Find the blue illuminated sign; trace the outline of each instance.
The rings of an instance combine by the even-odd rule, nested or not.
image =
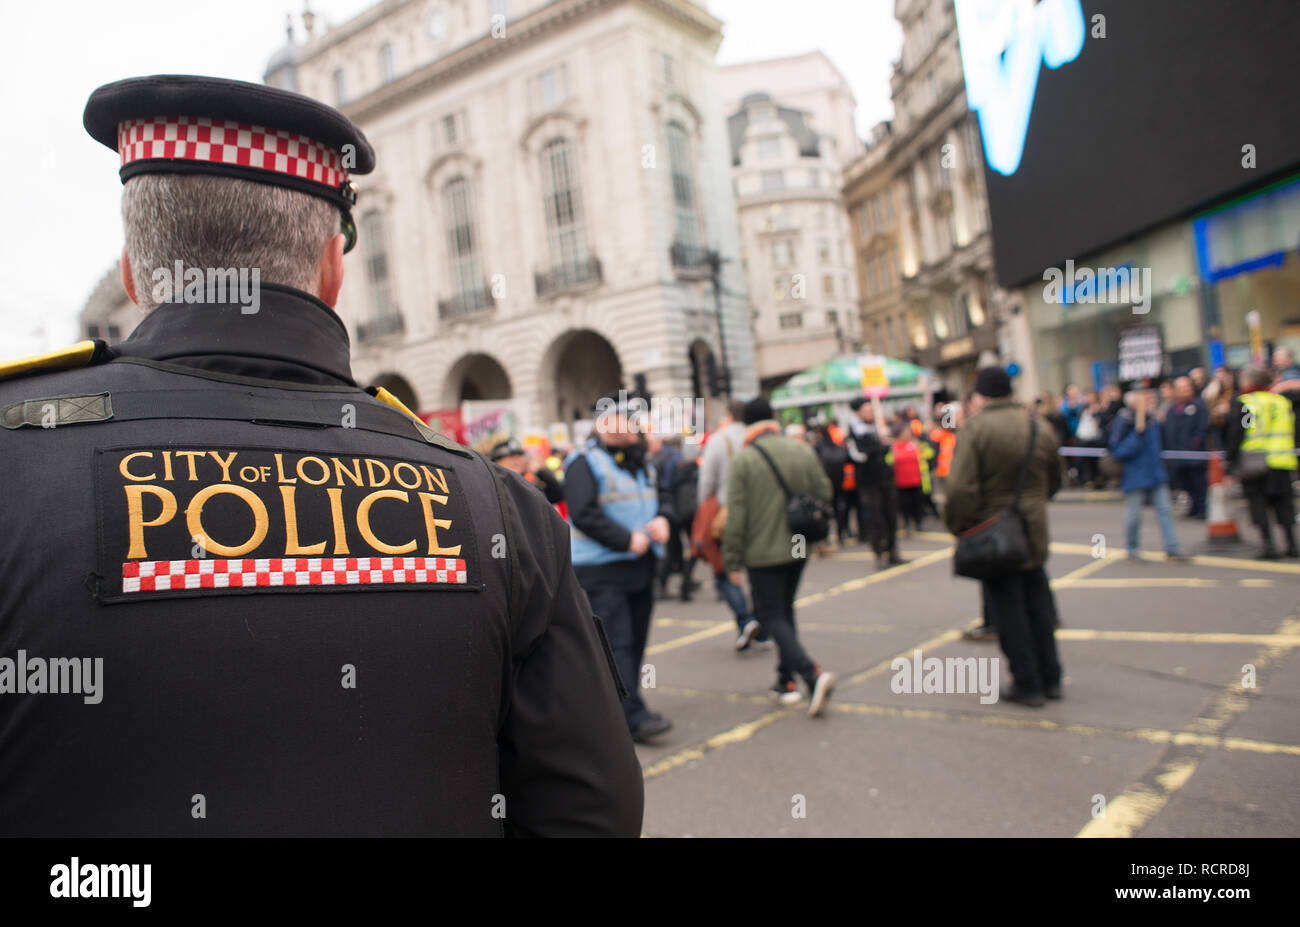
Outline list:
[[[954,0],[968,102],[978,116],[984,150],[990,168],[1007,177],[1015,173],[1021,163],[1041,65],[1054,69],[1076,59],[1082,50],[1087,30],[1080,0],[981,0]]]

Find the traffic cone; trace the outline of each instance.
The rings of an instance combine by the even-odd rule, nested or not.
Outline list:
[[[1216,455],[1209,459],[1208,515],[1207,520],[1207,543],[1211,546],[1236,543],[1240,540],[1235,519],[1229,510],[1227,500],[1227,488],[1225,483],[1223,466],[1220,457]]]

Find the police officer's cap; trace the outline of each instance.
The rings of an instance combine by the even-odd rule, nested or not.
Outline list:
[[[498,443],[491,449],[489,457],[494,462],[510,456],[518,455],[524,453],[523,449],[516,439],[511,438]]]
[[[350,212],[356,201],[356,188],[349,174],[367,174],[375,168],[374,152],[362,132],[337,110],[303,95],[258,84],[218,78],[181,75],[160,75],[120,80],[100,87],[89,96],[82,122],[90,136],[120,154],[122,183],[134,176],[149,173],[210,173],[288,188],[325,199],[340,208],[349,251],[357,236]]]

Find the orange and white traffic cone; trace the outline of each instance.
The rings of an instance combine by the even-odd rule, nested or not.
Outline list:
[[[1221,460],[1217,455],[1209,459],[1208,515],[1207,520],[1207,542],[1210,546],[1236,543],[1240,540],[1235,519],[1228,508],[1227,489],[1223,465]]]

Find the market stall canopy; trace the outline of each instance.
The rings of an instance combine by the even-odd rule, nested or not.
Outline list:
[[[771,405],[777,409],[837,402],[846,402],[863,394],[861,354],[839,356],[794,375],[783,384],[772,391]],[[923,377],[928,375],[932,384],[937,383],[933,372],[904,360],[886,357],[884,361],[889,384],[888,398],[923,395],[924,389]]]

